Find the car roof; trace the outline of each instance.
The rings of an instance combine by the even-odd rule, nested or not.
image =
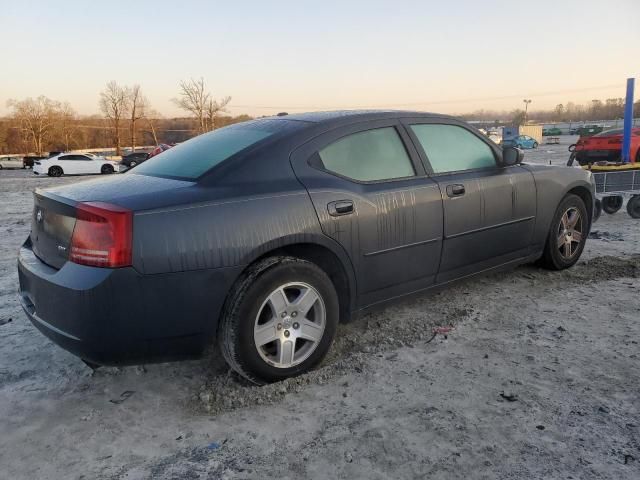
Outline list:
[[[428,118],[434,118],[453,119],[454,117],[435,113],[425,112],[394,110],[338,110],[336,111],[329,111],[311,112],[281,115],[267,118],[295,121],[299,121],[325,125],[332,124],[340,125],[364,121],[394,118],[415,118],[419,117]]]

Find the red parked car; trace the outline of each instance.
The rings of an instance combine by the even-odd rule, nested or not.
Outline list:
[[[617,128],[604,131],[590,137],[581,137],[575,145],[575,157],[581,166],[600,161],[619,162],[621,159],[621,155],[623,132],[623,128]],[[636,162],[640,162],[640,128],[632,128],[630,158]]]
[[[152,150],[149,154],[148,158],[151,158],[171,148],[174,145],[160,144]]]

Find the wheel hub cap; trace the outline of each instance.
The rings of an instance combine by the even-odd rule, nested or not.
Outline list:
[[[564,259],[569,259],[576,255],[582,241],[583,225],[581,214],[575,207],[570,207],[562,216],[558,228],[557,247],[561,255]]]
[[[310,285],[302,282],[294,282],[282,285],[269,294],[259,309],[254,325],[254,340],[256,348],[262,359],[271,365],[280,368],[290,368],[303,362],[316,350],[323,336],[326,322],[326,309],[322,298],[316,289]]]

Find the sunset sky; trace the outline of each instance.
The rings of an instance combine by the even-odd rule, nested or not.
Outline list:
[[[346,108],[396,108],[458,113],[481,109],[521,109],[523,98],[532,98],[531,109],[552,107],[562,101],[585,102],[593,98],[623,97],[626,77],[640,77],[640,0],[576,1],[346,1],[152,1],[56,1],[0,0],[0,15],[3,37],[0,59],[0,115],[9,113],[6,100],[42,95],[71,103],[79,114],[98,113],[98,94],[108,81],[140,85],[153,106],[165,116],[183,115],[170,100],[177,95],[180,79],[203,77],[214,96],[233,96],[230,113],[260,115],[275,113]]]

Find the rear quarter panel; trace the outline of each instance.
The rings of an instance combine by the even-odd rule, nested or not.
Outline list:
[[[305,190],[270,195],[233,199],[139,212],[134,215],[134,267],[143,273],[152,274],[227,267],[245,265],[269,250],[293,243],[313,243],[317,237],[322,236],[318,220]]]

